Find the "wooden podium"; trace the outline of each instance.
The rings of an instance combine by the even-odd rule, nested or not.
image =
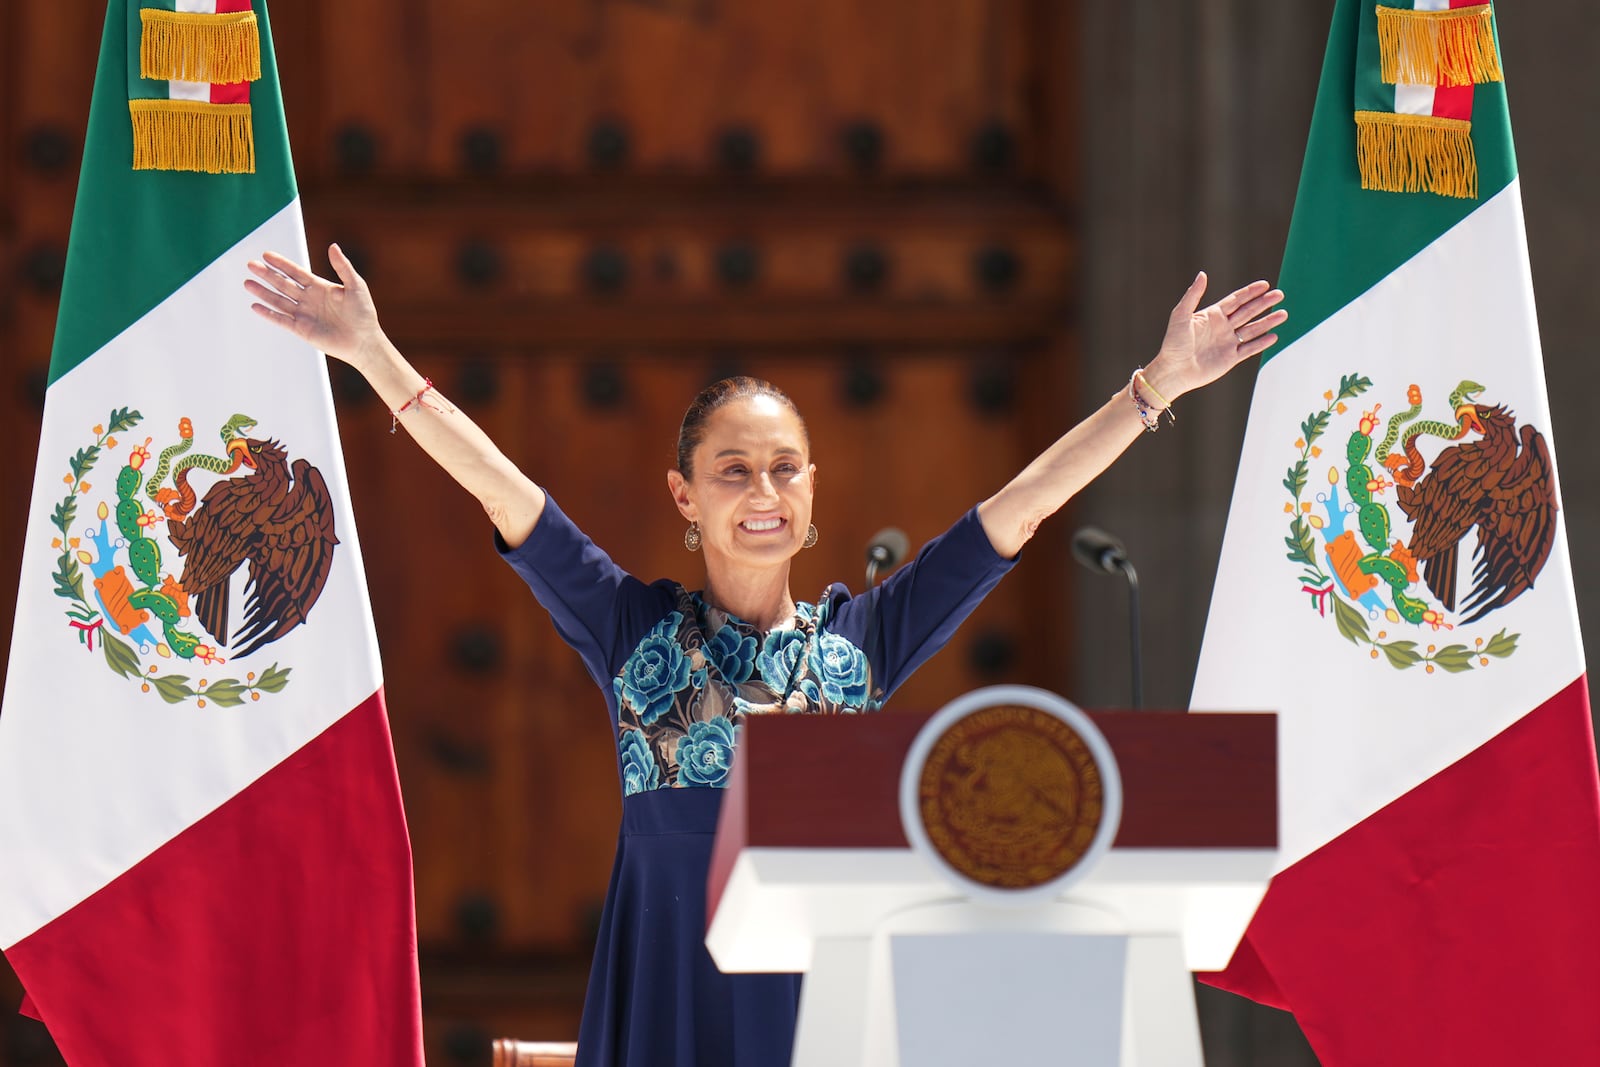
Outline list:
[[[1107,1067],[1202,1067],[1190,971],[1224,968],[1259,902],[1277,858],[1277,718],[1270,714],[1105,711],[1087,716],[1109,746],[1121,784],[1121,812],[1106,848],[1059,893],[1014,907],[962,893],[927,855],[911,847],[902,822],[901,769],[929,715],[896,713],[861,716],[752,716],[747,720],[721,816],[708,884],[708,949],[724,972],[806,972],[794,1067],[953,1067],[957,1064],[1092,1064]]]

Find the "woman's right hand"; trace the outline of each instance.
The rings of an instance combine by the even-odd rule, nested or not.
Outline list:
[[[302,266],[275,252],[266,252],[262,260],[249,261],[248,269],[255,277],[244,282],[245,288],[256,300],[251,310],[288,330],[325,353],[361,369],[379,352],[383,336],[369,288],[336,243],[329,247],[329,261],[340,280],[338,284],[319,277]]]

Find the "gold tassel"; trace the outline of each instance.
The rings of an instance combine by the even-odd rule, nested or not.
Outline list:
[[[141,76],[148,79],[219,83],[224,84],[258,80],[262,75],[257,19],[252,11],[212,14],[169,11],[145,8],[140,13],[142,22],[141,51]]]
[[[133,169],[197,171],[211,174],[255,172],[252,114],[249,104],[215,104],[189,100],[138,99],[129,101],[134,137]]]
[[[1382,81],[1388,84],[1458,86],[1503,80],[1494,36],[1490,4],[1434,11],[1425,11],[1377,6]]]
[[[1478,194],[1476,161],[1468,121],[1388,112],[1357,111],[1357,157],[1363,189],[1399,192],[1430,192],[1445,196],[1476,199]]]

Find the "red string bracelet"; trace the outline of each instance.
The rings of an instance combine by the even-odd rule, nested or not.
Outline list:
[[[419,404],[423,396],[434,388],[431,379],[425,377],[423,388],[398,408],[391,411],[392,418],[391,435],[396,432],[400,415],[413,406]]]

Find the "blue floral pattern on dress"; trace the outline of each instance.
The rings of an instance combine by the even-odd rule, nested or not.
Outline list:
[[[624,792],[625,796],[661,787],[661,770],[650,747],[640,730],[624,730],[621,736],[619,747]]]
[[[725,624],[706,646],[713,665],[727,682],[737,685],[748,681],[751,676],[755,660],[757,643],[754,637],[741,634],[733,624]]]
[[[641,724],[650,725],[675,704],[678,694],[691,686],[691,665],[674,638],[683,621],[682,612],[673,612],[652,628],[626,663],[613,685],[620,705],[625,705],[637,714]]]
[[[798,629],[770,632],[764,641],[762,651],[757,659],[757,667],[765,684],[775,692],[785,690],[795,677],[796,669],[804,658],[808,634]]]
[[[860,706],[867,702],[868,668],[866,654],[844,637],[831,632],[821,632],[809,647],[809,672],[816,678],[824,701],[834,704]]]
[[[644,636],[612,682],[618,709],[618,755],[624,795],[671,787],[726,787],[745,717],[757,714],[838,714],[875,710],[881,706],[882,691],[873,687],[866,654],[847,639],[827,629],[828,603],[798,604],[791,626],[767,632],[707,604],[699,595],[678,587],[676,608]]]
[[[678,740],[676,755],[681,778],[696,786],[721,787],[725,785],[731,766],[740,728],[721,715],[707,722],[692,723],[687,734]]]

